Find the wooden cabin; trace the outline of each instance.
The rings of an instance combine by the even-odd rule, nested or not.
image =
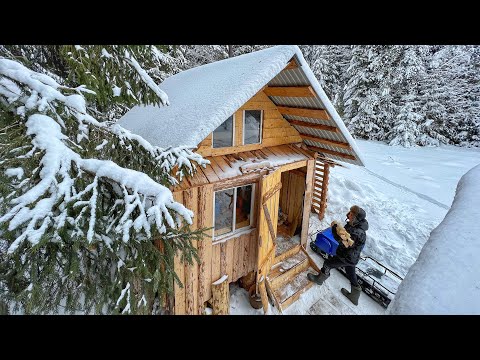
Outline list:
[[[297,46],[279,46],[194,68],[166,79],[160,86],[169,95],[170,105],[166,107],[142,106],[133,108],[119,121],[120,125],[160,147],[177,146],[190,146],[211,162],[206,168],[198,168],[196,174],[172,189],[175,199],[195,213],[193,228],[212,228],[207,238],[195,244],[201,261],[192,266],[175,259],[175,269],[184,286],[175,285],[173,308],[174,314],[203,314],[206,304],[210,303],[216,314],[228,313],[228,284],[239,280],[253,295],[258,294],[265,310],[268,306],[267,295],[281,311],[291,304],[312,284],[306,278],[307,271],[320,271],[306,253],[309,218],[311,210],[321,215],[325,209],[329,166],[336,165],[339,161],[363,166],[357,146],[319,84]]]

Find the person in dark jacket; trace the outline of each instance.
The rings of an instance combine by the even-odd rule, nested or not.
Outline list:
[[[335,256],[324,261],[323,267],[318,275],[310,273],[307,276],[309,280],[321,286],[325,280],[330,276],[330,270],[335,268],[344,267],[348,278],[351,284],[351,291],[349,292],[343,288],[341,290],[342,294],[346,296],[354,305],[358,305],[358,301],[361,291],[355,271],[355,267],[360,259],[360,255],[366,241],[366,232],[368,229],[368,223],[366,219],[366,214],[364,210],[358,206],[353,205],[347,215],[348,222],[345,226],[345,230],[349,233],[351,238],[355,243],[347,249],[336,231],[336,223],[332,228],[332,232],[334,237],[339,243]]]

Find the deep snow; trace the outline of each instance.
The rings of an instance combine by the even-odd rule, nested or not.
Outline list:
[[[344,222],[350,205],[356,204],[365,209],[370,227],[367,233],[367,241],[362,255],[371,256],[404,277],[417,258],[431,231],[440,224],[452,202],[459,179],[469,170],[480,162],[480,149],[467,149],[450,146],[405,148],[398,146],[388,146],[379,142],[356,140],[366,162],[365,168],[347,164],[343,167],[336,167],[332,169],[330,178],[327,209],[325,217],[321,222],[313,213],[310,218],[309,235],[313,236],[319,230],[327,228],[333,220]],[[334,269],[332,275],[321,287],[314,286],[301,296],[299,300],[286,310],[284,314],[382,314],[386,311],[363,292],[356,308],[340,292],[341,287],[349,287],[348,279]],[[232,284],[231,314],[263,314],[263,310],[255,310],[249,306],[246,291]],[[314,261],[321,265],[323,260],[306,246]],[[272,306],[269,313],[273,314],[278,313]]]
[[[399,288],[394,302],[389,305],[389,312],[393,314],[480,314],[480,283],[478,277],[480,270],[480,263],[477,258],[480,253],[480,242],[478,242],[480,209],[478,205],[480,201],[480,164],[463,176],[458,184],[453,204],[443,221],[432,233],[415,263],[410,269],[406,277]]]

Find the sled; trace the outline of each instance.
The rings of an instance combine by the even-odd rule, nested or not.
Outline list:
[[[356,273],[359,285],[365,293],[381,305],[386,308],[394,297],[403,278],[377,260],[369,256],[361,256],[356,268]],[[311,239],[310,246],[313,251],[326,259],[335,255],[338,244],[333,238],[331,234],[331,227],[317,234],[315,241]],[[341,267],[337,269],[346,277],[345,268]]]

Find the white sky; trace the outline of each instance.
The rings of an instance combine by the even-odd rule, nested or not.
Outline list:
[[[366,162],[366,168],[350,165],[345,168],[336,167],[331,171],[327,212],[323,222],[311,215],[309,234],[313,235],[319,230],[327,228],[333,219],[343,222],[350,206],[356,204],[365,209],[370,227],[367,233],[367,241],[363,254],[373,257],[404,277],[417,258],[430,233],[443,220],[454,197],[456,186],[462,175],[480,163],[480,149],[469,149],[446,146],[431,148],[406,148],[386,145],[378,142],[356,140]],[[357,307],[351,304],[340,292],[341,287],[349,287],[348,279],[334,269],[332,275],[321,287],[313,286],[286,310],[284,314],[382,314],[386,310],[362,293]],[[476,221],[470,217],[480,218],[478,212],[474,216],[471,210],[478,207],[479,199],[471,200],[466,200],[456,205],[458,210],[453,222],[465,226],[464,237],[455,236],[455,250],[443,252],[443,257],[433,257],[432,267],[440,261],[455,271],[447,279],[454,284],[456,278],[461,277],[470,284],[470,290],[480,286],[477,275],[474,280],[469,274],[480,273],[480,265],[471,266],[474,258],[466,262],[450,260],[457,255],[473,256],[480,253],[478,246],[461,247],[458,243],[466,244],[473,236],[467,227]],[[248,294],[241,288],[232,285],[231,314],[263,314],[263,310],[255,310],[248,303]],[[460,283],[448,290],[437,287],[438,279],[422,274],[424,281],[420,284],[435,296],[434,289],[443,291],[447,299],[452,297],[452,291],[459,292],[463,289]],[[434,307],[434,313],[456,313],[443,303],[444,308]],[[310,256],[320,265],[324,261],[314,253]],[[455,224],[453,230],[440,229],[437,233],[452,231],[457,235],[458,229]],[[472,176],[480,184],[480,170]],[[460,301],[451,300],[452,306],[460,306]],[[466,294],[468,303],[476,302]],[[418,299],[418,306],[425,306],[424,302]],[[459,221],[459,217],[465,216],[466,222]],[[411,308],[402,308],[406,312],[413,312]],[[435,280],[435,284],[430,288],[428,283]],[[271,307],[270,313],[275,314],[277,310]],[[442,236],[444,246],[448,238]],[[308,245],[307,250],[312,253]]]

